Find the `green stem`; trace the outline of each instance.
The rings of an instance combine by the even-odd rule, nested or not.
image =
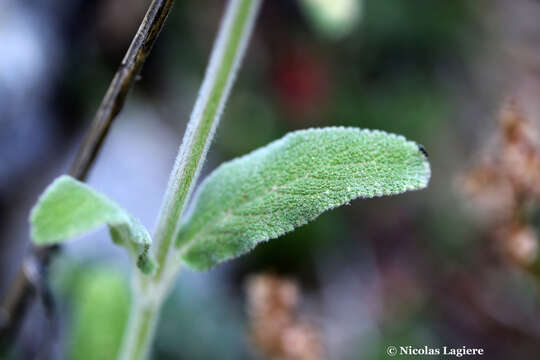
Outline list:
[[[199,174],[228,96],[252,31],[257,11],[260,6],[261,0],[231,0],[229,4],[216,41],[199,95],[186,130],[168,185],[154,238],[156,246],[156,258],[158,266],[155,279],[159,279],[162,275],[167,261],[180,220]]]
[[[159,315],[159,310],[161,306],[161,299],[157,302],[147,302],[134,298],[132,302],[129,318],[119,359],[124,360],[143,360],[147,358],[149,353],[150,345],[155,329]]]
[[[152,246],[155,250],[157,265],[156,274],[152,277],[144,276],[135,269],[135,280],[133,290],[133,299],[130,317],[124,337],[120,359],[138,360],[147,358],[154,333],[161,306],[180,268],[180,262],[175,258],[174,241],[180,220],[199,174],[230,91],[253,28],[256,16],[262,0],[230,0],[218,34],[200,91],[170,177]]]

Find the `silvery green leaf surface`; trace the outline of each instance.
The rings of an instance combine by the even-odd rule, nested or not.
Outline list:
[[[112,237],[116,244],[125,246],[133,257],[136,257],[137,264],[142,271],[146,273],[151,272],[153,268],[153,261],[149,253],[149,247],[151,243],[151,239],[145,227],[125,210],[107,197],[69,176],[63,176],[59,177],[45,190],[32,210],[30,217],[31,235],[33,242],[38,245],[50,245],[64,242],[103,226],[108,225]]]
[[[350,128],[335,127],[296,131],[254,152],[221,165],[202,183],[195,197],[190,214],[181,224],[176,243],[183,261],[192,268],[200,270],[207,269],[223,261],[246,253],[260,242],[277,237],[312,220],[325,211],[347,203],[354,199],[398,194],[408,191],[426,188],[430,177],[430,166],[424,153],[417,144],[400,136],[383,132]]]

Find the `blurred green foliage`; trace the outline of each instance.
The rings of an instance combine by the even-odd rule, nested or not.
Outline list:
[[[130,292],[126,274],[118,270],[118,268],[105,263],[96,263],[74,266],[67,258],[55,267],[53,278],[58,292],[63,293],[70,310],[70,319],[67,331],[66,350],[69,359],[80,360],[114,359],[118,354],[129,310]]]

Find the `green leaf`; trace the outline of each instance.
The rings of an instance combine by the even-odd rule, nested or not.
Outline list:
[[[202,183],[196,196],[190,216],[183,221],[179,230],[176,245],[179,249],[183,261],[192,268],[200,270],[207,269],[225,260],[244,254],[260,242],[277,237],[315,218],[325,211],[347,203],[353,199],[398,194],[427,187],[430,176],[430,167],[422,148],[401,136],[378,131],[334,127],[296,131],[258,150],[220,166]]]
[[[110,233],[115,243],[125,246],[130,254],[136,258],[137,265],[145,273],[151,272],[153,268],[153,261],[149,252],[149,247],[151,243],[151,239],[145,227],[125,210],[107,197],[71,177],[65,175],[59,177],[45,190],[32,210],[30,217],[31,235],[33,242],[38,245],[48,245],[61,243],[105,225],[109,226]]]

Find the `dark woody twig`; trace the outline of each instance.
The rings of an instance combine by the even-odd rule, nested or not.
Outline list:
[[[127,94],[133,85],[159,34],[172,7],[174,0],[153,0],[127,52],[108,89],[86,134],[69,171],[70,175],[79,180],[84,181],[96,158],[107,135],[110,127],[115,118],[123,107]],[[15,340],[28,309],[37,296],[41,295],[43,276],[52,256],[59,250],[59,246],[40,247],[32,246],[30,252],[26,255],[10,288],[2,301],[0,312],[0,353]]]
[[[174,0],[154,0],[142,22],[121,64],[112,81],[82,144],[69,172],[71,176],[80,180],[84,180],[108,132],[110,126],[114,118],[122,109],[126,96],[133,84],[152,48],[172,7]]]

